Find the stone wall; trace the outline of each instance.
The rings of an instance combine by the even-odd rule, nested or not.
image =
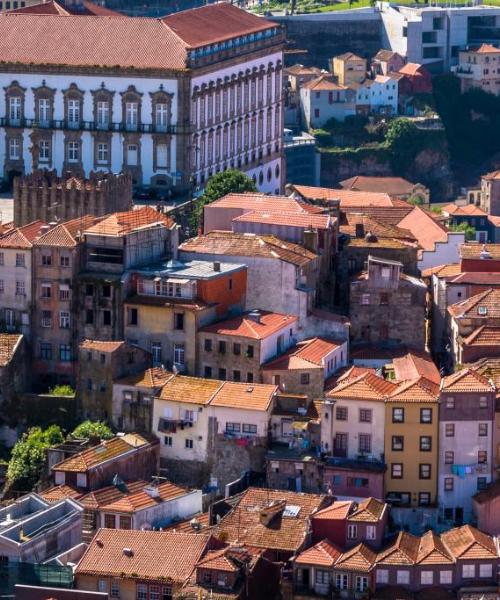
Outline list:
[[[100,216],[119,211],[128,211],[132,206],[132,180],[129,174],[119,174],[91,173],[88,179],[79,178],[74,176],[58,177],[55,171],[48,171],[38,170],[29,175],[19,177],[14,180],[14,222],[16,226],[21,226],[39,219],[47,222],[64,221],[89,215]]]

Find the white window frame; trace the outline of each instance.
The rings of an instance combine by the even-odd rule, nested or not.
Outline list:
[[[397,570],[396,577],[397,580],[397,584],[408,585],[410,581],[410,574],[409,570]]]
[[[20,160],[21,158],[21,143],[19,139],[17,138],[12,138],[10,139],[9,140],[9,159],[12,160]]]
[[[67,107],[68,123],[71,127],[78,126],[80,122],[80,116],[81,104],[80,100],[76,99],[68,99],[67,103]]]
[[[372,525],[367,525],[366,530],[366,539],[369,540],[375,540],[376,538],[376,526]]]
[[[388,584],[389,582],[389,573],[388,569],[377,569],[376,572],[376,583],[384,584]]]
[[[347,539],[352,540],[357,538],[358,529],[356,524],[348,524],[347,533]]]
[[[105,127],[109,125],[110,119],[110,107],[108,101],[98,101],[96,107],[97,126]]]
[[[79,162],[80,158],[80,142],[76,141],[68,141],[67,157],[67,161],[71,163],[75,163]]]
[[[433,571],[422,571],[421,574],[421,584],[424,585],[432,585],[434,581],[434,575]]]
[[[20,122],[21,118],[22,106],[22,100],[20,96],[11,96],[9,99],[9,121],[14,122]]]
[[[462,566],[462,577],[465,578],[470,579],[474,579],[476,575],[475,565],[473,564],[465,564],[463,565]],[[470,574],[467,573],[472,573]]]
[[[50,120],[50,100],[46,98],[42,98],[38,100],[38,112],[39,124],[46,125]]]
[[[97,145],[97,163],[102,164],[107,164],[109,161],[109,144],[106,142],[99,142]]]
[[[39,153],[39,162],[49,162],[50,160],[50,142],[47,140],[40,140],[38,147]]]
[[[439,580],[440,584],[452,584],[453,578],[453,572],[450,570],[443,570],[439,572]]]
[[[486,563],[482,564],[479,564],[479,577],[482,578],[492,578],[493,576],[493,567],[491,563]]]

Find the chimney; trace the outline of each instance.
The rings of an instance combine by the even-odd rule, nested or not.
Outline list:
[[[247,314],[247,318],[257,323],[260,323],[261,319],[261,314],[259,310],[252,310]]]
[[[215,272],[220,272],[221,270],[221,265],[220,261],[214,261],[213,264],[213,268]]]
[[[259,520],[261,524],[265,526],[269,526],[274,517],[283,512],[286,506],[286,502],[287,501],[283,500],[273,502],[264,508],[261,509],[259,515]]]
[[[317,253],[318,249],[318,231],[312,228],[309,228],[303,231],[303,244],[306,249],[312,252]]]
[[[365,234],[364,231],[364,225],[361,221],[361,223],[356,223],[355,226],[355,237],[358,238],[363,238]]]

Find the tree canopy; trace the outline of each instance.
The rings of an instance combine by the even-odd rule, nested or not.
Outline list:
[[[76,427],[71,434],[72,437],[82,439],[87,439],[93,437],[97,437],[101,439],[110,439],[115,436],[110,428],[105,422],[86,420]]]

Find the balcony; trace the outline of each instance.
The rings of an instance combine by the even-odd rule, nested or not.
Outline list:
[[[376,472],[383,473],[386,469],[385,461],[374,458],[369,455],[365,456],[359,455],[358,458],[351,458],[335,455],[332,457],[327,457],[325,460],[325,465],[333,468],[339,468],[353,470]]]
[[[136,126],[131,126],[121,122],[115,123],[104,124],[93,121],[80,121],[80,123],[75,123],[64,120],[48,120],[38,121],[34,119],[25,118],[12,120],[2,116],[0,119],[0,127],[27,128],[32,129],[63,130],[124,132],[157,133],[176,134],[176,125],[162,125],[156,126],[152,124],[143,123]]]

